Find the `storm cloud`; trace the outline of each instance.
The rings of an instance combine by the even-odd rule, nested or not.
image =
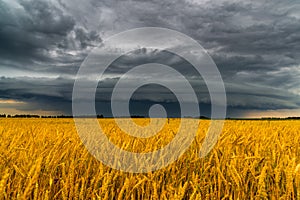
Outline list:
[[[257,112],[259,117],[268,111],[284,110],[293,112],[300,109],[300,2],[293,0],[282,1],[276,0],[249,1],[235,0],[210,0],[163,1],[153,0],[149,1],[113,0],[0,0],[0,99],[11,100],[26,103],[18,105],[16,109],[31,112],[35,110],[55,111],[70,114],[71,110],[73,83],[80,65],[92,49],[101,44],[102,40],[112,35],[129,29],[147,26],[169,28],[184,33],[196,40],[204,47],[215,62],[222,76],[226,88],[228,103],[228,116],[246,117],[248,112]],[[109,72],[111,76],[101,81],[96,101],[99,109],[108,105],[111,91],[118,77],[127,69],[133,65],[143,64],[153,58],[154,52],[141,50],[141,52],[122,57],[111,68]],[[141,115],[143,104],[146,108],[153,103],[171,103],[172,94],[162,88],[145,87],[132,98],[137,102],[136,113]],[[167,54],[158,54],[155,61],[180,66],[192,83],[194,74],[190,67],[182,60]],[[205,84],[200,78],[195,85],[200,105],[205,114],[209,115],[210,104],[209,97]],[[14,105],[1,103],[0,108],[8,107]],[[172,111],[174,105],[168,105]]]

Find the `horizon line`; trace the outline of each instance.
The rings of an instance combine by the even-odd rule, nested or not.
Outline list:
[[[96,118],[112,119],[115,118],[144,118],[146,119],[151,117],[149,117],[140,115],[126,116],[119,116],[115,117],[105,116],[101,114],[95,115],[97,116],[91,115],[82,115],[78,116],[68,115],[47,115],[27,114],[13,114],[15,115],[9,114],[0,114],[0,118]],[[294,119],[300,119],[300,116],[291,116],[287,117],[239,117],[227,117],[223,119],[230,120],[241,120],[239,119],[246,120],[275,120]],[[188,118],[195,119],[204,119],[211,120],[211,119],[218,120],[222,120],[219,118],[214,118],[203,116],[195,117],[189,116],[186,116],[182,117],[166,117],[172,119]],[[161,117],[154,117],[157,118],[163,118]]]

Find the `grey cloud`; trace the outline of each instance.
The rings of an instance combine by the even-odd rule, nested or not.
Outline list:
[[[75,75],[81,63],[92,47],[99,45],[104,37],[132,28],[147,26],[155,26],[169,28],[182,32],[194,38],[207,50],[216,63],[223,77],[227,91],[229,108],[240,115],[239,109],[290,109],[299,108],[300,34],[300,16],[297,12],[300,8],[300,2],[291,0],[285,1],[274,0],[252,1],[235,0],[199,1],[139,1],[93,0],[25,1],[17,1],[19,6],[0,0],[0,69],[4,73],[9,68],[27,71],[32,71],[66,77]],[[28,96],[35,102],[34,96],[54,98],[56,102],[69,102],[72,83],[71,79],[68,83],[56,79],[56,85],[52,85],[46,80],[35,81],[34,85],[29,81],[11,80],[11,86],[4,84],[1,90],[0,97],[11,98],[17,98],[21,91],[21,98]],[[154,52],[147,52],[139,56],[132,55],[124,56],[107,71],[117,76],[126,70],[132,65],[137,65],[151,60]],[[181,60],[168,55],[159,54],[156,59],[179,68],[193,80],[193,71]],[[113,85],[114,79],[107,79],[102,85],[105,91]],[[138,100],[146,100],[146,94],[134,96]],[[203,96],[202,103],[209,103],[208,99]],[[198,88],[206,88],[201,81]],[[151,100],[156,100],[152,95]],[[29,88],[35,88],[34,92]],[[205,89],[197,89],[203,92]]]
[[[24,29],[30,32],[39,32],[45,34],[52,34],[65,36],[70,30],[72,30],[75,24],[74,19],[70,16],[65,15],[63,11],[56,7],[48,1],[28,1],[20,1],[20,5],[22,5],[24,9],[25,13],[29,15],[28,18],[22,19],[23,23]]]
[[[19,57],[28,58],[28,56],[39,56],[43,57],[43,52],[48,50],[58,40],[69,32],[74,27],[74,22],[70,16],[64,16],[62,12],[46,1],[21,1],[18,8],[13,7],[1,2],[1,30],[0,34],[2,55],[5,54]]]
[[[76,25],[75,19],[51,1],[41,0],[21,0],[14,4],[1,1],[0,13],[1,17],[0,22],[0,51],[1,55],[0,62],[2,66],[6,66],[23,70],[56,73],[56,74],[65,73],[69,74],[71,71],[66,67],[56,67],[66,65],[72,68],[72,74],[75,74],[80,64],[91,47],[95,46],[94,43],[98,44],[101,40],[100,36],[94,31],[85,30],[81,25]]]
[[[101,41],[101,38],[99,36],[96,31],[87,32],[82,28],[77,28],[76,30],[75,28],[76,40],[77,38],[80,42],[82,48],[86,48],[88,46],[93,46],[93,42],[99,42],[97,43],[98,45]]]
[[[19,78],[10,78],[0,77],[0,90],[1,98],[6,99],[12,99],[16,100],[27,103],[23,105],[19,105],[18,110],[34,110],[55,111],[59,111],[71,114],[71,96],[73,81],[67,79],[59,78],[55,79],[45,78],[31,78],[27,77]]]

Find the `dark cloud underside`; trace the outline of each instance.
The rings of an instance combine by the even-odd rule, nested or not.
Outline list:
[[[146,1],[86,0],[0,0],[0,101],[0,113],[2,108],[14,107],[14,103],[4,104],[3,98],[27,103],[15,105],[17,109],[30,112],[37,110],[71,113],[72,88],[77,70],[88,53],[104,39],[113,34],[132,28],[151,26],[170,28],[184,33],[198,41],[208,52],[214,60],[220,71],[224,80],[228,99],[228,112],[230,116],[247,116],[248,112],[259,112],[289,110],[295,115],[295,110],[300,110],[300,2],[293,0],[282,1],[276,0],[249,1],[235,0],[198,1],[190,0],[160,1],[156,0]],[[102,81],[100,85],[106,87],[97,89],[99,94],[108,94],[120,74],[131,65],[142,63],[154,57],[152,52],[141,52],[121,59],[113,65],[110,72],[113,76]],[[157,88],[152,90],[148,88],[135,95],[134,100],[136,107],[131,105],[133,112],[139,114],[144,112],[141,105],[145,105],[145,110],[153,103],[166,103],[166,93]],[[181,60],[166,54],[161,54],[155,61],[165,61],[167,65],[171,63],[182,68],[193,82],[193,71]],[[197,87],[199,94],[203,94],[202,98],[198,97],[205,114],[209,114],[209,97],[207,93],[205,84],[200,80]],[[106,108],[108,103],[106,95],[98,95],[97,100],[97,109]],[[171,113],[173,104],[168,106]]]

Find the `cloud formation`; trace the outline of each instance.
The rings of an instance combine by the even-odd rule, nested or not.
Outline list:
[[[277,0],[247,1],[238,0],[196,1],[192,0],[180,1],[160,1],[156,0],[144,1],[89,0],[85,1],[77,0],[0,0],[0,77],[0,99],[6,99],[27,102],[26,107],[18,109],[57,111],[71,113],[71,96],[74,79],[80,65],[92,48],[100,44],[102,40],[116,33],[137,27],[152,26],[168,28],[187,34],[199,42],[208,52],[216,63],[223,77],[227,91],[229,116],[244,116],[251,110],[259,111],[274,110],[297,110],[300,106],[300,16],[299,12],[300,2],[292,0],[282,1]],[[144,52],[120,59],[110,71],[115,76],[102,80],[108,95],[115,82],[115,78],[130,65],[147,61],[154,53]],[[156,61],[164,60],[184,68],[192,82],[193,74],[182,60],[163,54]],[[149,95],[151,102],[165,102],[165,92],[156,89]],[[206,94],[199,98],[203,105],[209,104],[209,97],[204,83],[199,81],[198,90]],[[148,105],[145,91],[141,91],[143,95],[136,94],[135,99],[142,105]],[[107,103],[106,99],[98,98],[99,102]],[[99,92],[103,92],[104,88],[99,88]],[[162,95],[151,95],[155,92]]]

